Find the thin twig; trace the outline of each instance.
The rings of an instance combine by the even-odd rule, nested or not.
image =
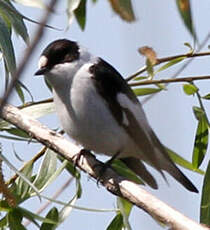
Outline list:
[[[40,25],[35,34],[34,38],[26,50],[21,62],[20,63],[20,64],[9,85],[0,103],[0,111],[1,111],[5,103],[6,103],[10,96],[13,89],[17,83],[21,76],[25,68],[31,57],[33,52],[41,39],[44,33],[44,29],[50,16],[51,12],[53,12],[54,7],[57,1],[58,0],[51,0],[51,1],[47,10],[41,21]]]
[[[195,59],[192,58],[185,62],[173,75],[172,78],[176,78],[190,63]],[[206,37],[203,41],[199,46],[197,52],[198,52],[205,46],[207,42],[210,38],[210,32],[209,32]],[[146,103],[156,95],[157,94],[153,94],[142,100],[142,104],[145,104]]]
[[[115,195],[122,197],[127,200],[134,204],[138,207],[144,210],[156,219],[161,222],[169,226],[173,229],[180,230],[190,230],[194,229],[199,230],[207,230],[208,228],[197,223],[180,213],[155,197],[143,189],[138,185],[133,182],[129,181],[125,178],[120,176],[114,171],[110,167],[103,173],[103,180],[99,180],[105,188],[110,192]],[[25,114],[15,107],[10,105],[5,105],[2,110],[0,116],[5,120],[9,122],[28,133],[39,141],[59,154],[69,161],[74,162],[76,158],[75,157],[79,153],[81,149],[79,147],[68,141],[62,136],[49,129],[38,121]],[[77,166],[82,170],[87,173],[92,177],[96,179],[101,175],[101,169],[105,166],[101,162],[96,159],[92,154],[85,154],[82,158],[77,161]]]
[[[55,199],[54,200],[58,198],[59,195],[60,197],[60,195],[69,185],[72,181],[73,181],[74,177],[70,177],[58,190],[54,193],[51,199]],[[53,202],[51,201],[47,201],[42,205],[44,206],[42,206],[37,210],[36,214],[38,215],[44,211],[44,210],[48,208],[48,206]],[[25,228],[26,227],[32,222],[28,220],[27,220],[24,224]]]
[[[183,82],[187,82],[191,83],[191,82],[199,80],[203,80],[210,79],[210,75],[206,75],[208,76],[199,76],[187,77],[173,78],[167,79],[151,80],[141,81],[129,83],[130,86],[135,86],[148,85],[152,84],[171,83]]]
[[[171,56],[162,58],[156,59],[156,62],[154,66],[170,61],[178,58],[191,58],[196,57],[209,56],[210,54],[210,52],[201,52],[199,53],[190,53],[178,55]],[[143,67],[138,71],[127,78],[126,77],[126,81],[129,81],[133,79],[142,73],[146,71],[147,67],[148,66],[145,66]]]

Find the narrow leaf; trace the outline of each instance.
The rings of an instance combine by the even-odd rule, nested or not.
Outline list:
[[[195,31],[193,25],[191,9],[190,0],[176,0],[176,2],[179,12],[184,23],[188,30],[195,39],[196,39],[196,36]]]
[[[48,181],[51,176],[55,173],[57,165],[57,154],[51,150],[49,149],[48,148],[45,154],[45,155],[38,172],[33,184],[40,190],[43,188]]]
[[[123,217],[121,213],[118,213],[114,218],[109,225],[106,230],[122,230],[123,228]]]
[[[128,220],[129,216],[133,206],[130,202],[122,198],[118,197],[117,198],[117,206],[118,206],[123,217],[123,220],[124,226],[127,230],[131,230],[131,227]]]
[[[198,89],[195,85],[191,84],[184,84],[183,87],[183,89],[186,95],[191,95],[195,94],[198,90]]]
[[[159,68],[156,72],[157,73],[167,69],[168,68],[184,60],[186,57],[180,57],[176,58],[168,62]]]
[[[193,106],[193,112],[195,116],[195,118],[199,121],[204,115],[205,117],[205,111],[204,113],[203,109],[199,108],[201,107]]]
[[[35,0],[37,1],[31,0],[13,0],[16,2],[23,5],[33,7],[44,9],[46,8],[46,6],[43,2],[42,0]]]
[[[203,99],[210,100],[210,93],[202,97]]]
[[[121,175],[129,179],[130,180],[135,182],[139,184],[144,184],[143,181],[141,181],[139,177],[125,165],[122,161],[118,160],[114,160],[113,164],[112,162],[112,167]]]
[[[86,22],[86,0],[81,0],[79,5],[78,7],[74,12],[76,18],[78,23],[79,24],[81,29],[84,30]]]
[[[158,88],[136,88],[138,89],[133,89],[133,90],[136,95],[137,96],[141,96],[148,95],[160,92],[162,89]]]
[[[56,224],[44,223],[42,224],[40,230],[55,230],[58,222],[59,218],[58,212],[57,208],[53,207],[48,213],[46,216],[46,218],[50,219],[56,222],[57,222]]]
[[[202,193],[201,205],[200,210],[200,223],[201,223],[205,225],[210,226],[210,160],[208,164],[208,165],[204,179]]]
[[[23,217],[21,212],[17,209],[13,209],[13,211],[9,212],[8,215],[8,222],[10,230],[26,230],[26,228],[21,224],[22,220],[22,216]]]
[[[207,151],[208,143],[208,134],[209,136],[208,129],[208,124],[205,116],[202,116],[199,121],[198,123],[195,140],[194,142],[193,157],[192,161],[193,165],[195,168],[199,168],[204,158]]]
[[[135,17],[133,9],[131,0],[109,0],[110,4],[111,4],[112,8],[121,18],[122,19],[128,22],[132,22],[135,21]]]
[[[170,157],[173,161],[175,163],[187,169],[198,173],[202,175],[205,173],[205,172],[201,170],[194,167],[191,162],[188,161],[170,149],[166,147],[165,147]]]
[[[13,76],[14,74],[16,69],[16,65],[14,49],[12,43],[10,35],[10,33],[7,26],[1,16],[0,17],[0,32],[1,30],[0,37],[0,49],[3,54],[3,56],[6,62],[7,67],[9,71]]]

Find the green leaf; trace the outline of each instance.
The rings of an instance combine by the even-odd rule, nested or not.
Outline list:
[[[147,71],[148,75],[152,78],[154,77],[154,70],[153,66],[154,66],[148,58],[146,60]]]
[[[22,89],[20,85],[18,84],[16,84],[15,87],[17,93],[20,99],[23,104],[25,103],[25,97]]]
[[[21,224],[22,220],[23,217],[21,212],[17,209],[13,209],[12,211],[8,213],[8,222],[10,230],[26,230],[26,228]]]
[[[24,208],[20,207],[16,208],[22,213],[23,217],[24,217],[34,222],[34,219],[47,223],[53,224],[57,224],[57,222],[53,220],[46,217],[47,218],[44,218]]]
[[[136,81],[148,79],[148,76],[140,76],[135,78],[132,80]]]
[[[11,129],[6,129],[7,132],[13,135],[24,138],[30,138],[30,136],[24,131],[20,129],[16,128],[9,128]]]
[[[190,1],[188,0],[176,0],[176,2],[179,12],[184,23],[188,30],[194,38],[195,39],[196,39],[196,35],[193,24],[192,17]]]
[[[186,57],[180,57],[176,58],[168,62],[159,68],[156,72],[157,73],[167,69],[168,68],[184,60]]]
[[[76,194],[73,198],[74,199],[72,199],[68,202],[66,206],[63,207],[59,213],[59,224],[61,224],[70,214],[73,209],[73,208],[67,205],[72,205],[73,206],[76,202],[78,198]]]
[[[118,14],[121,18],[122,19],[128,22],[132,22],[135,21],[135,17],[133,9],[131,0],[109,0],[110,3],[112,8],[114,11],[114,12]]]
[[[198,90],[198,89],[195,85],[191,84],[184,84],[183,87],[183,89],[186,95],[194,95]]]
[[[35,0],[37,1],[31,0],[13,0],[18,3],[26,6],[35,7],[43,9],[47,8],[46,7],[46,6],[43,2],[42,0]]]
[[[109,225],[106,230],[122,230],[124,226],[123,221],[123,217],[121,213],[118,213],[114,218]]]
[[[78,23],[80,26],[82,30],[84,30],[86,21],[86,0],[81,0],[79,6],[75,9],[74,13]]]
[[[201,170],[194,167],[193,164],[182,157],[170,149],[166,147],[165,147],[170,157],[173,161],[174,162],[179,165],[182,166],[182,167],[187,169],[198,173],[202,175],[205,173],[205,172]]]
[[[207,151],[208,143],[208,134],[209,136],[208,129],[208,123],[204,114],[200,119],[198,123],[195,140],[194,143],[193,156],[192,161],[193,165],[195,168],[199,168],[204,158]]]
[[[44,223],[42,224],[40,230],[55,230],[58,222],[59,218],[58,212],[57,208],[53,207],[48,213],[46,216],[46,218],[50,219],[56,222],[57,222],[56,224]]]
[[[21,179],[23,178],[18,177],[16,180],[16,186],[14,194],[18,196],[19,196],[20,201],[25,199],[25,198],[29,197],[28,193],[30,186],[26,182]],[[26,167],[22,168],[24,169],[20,171],[26,178],[30,179],[32,175],[33,169],[33,162],[31,162],[24,166]]]
[[[9,1],[0,1],[0,16],[1,14],[4,18],[6,17],[8,21],[9,21],[16,32],[16,33],[20,35],[26,43],[28,43],[29,37],[27,30],[27,28],[23,20],[23,17],[15,8]]]
[[[203,99],[210,100],[210,93],[202,97]]]
[[[29,116],[30,116],[35,119],[37,119],[41,117],[46,116],[46,115],[54,113],[55,111],[54,103],[52,102],[45,102],[43,103],[36,103],[26,107],[24,107],[20,110],[22,111]]]
[[[33,183],[40,191],[43,188],[50,178],[56,171],[57,165],[57,154],[53,151],[49,149],[47,149],[47,150],[44,157],[39,169],[39,170],[35,179]]]
[[[14,74],[16,70],[16,65],[14,49],[12,43],[10,34],[9,30],[2,17],[0,15],[0,32],[1,30],[0,37],[0,50],[2,51],[4,59],[6,63],[8,69],[11,74],[11,75],[15,75]]]
[[[193,106],[193,112],[195,116],[195,118],[199,121],[204,115],[205,117],[205,111],[204,113],[203,109],[199,108],[201,107]]]
[[[121,175],[129,179],[130,180],[135,182],[139,184],[144,184],[142,180],[131,170],[121,161],[119,160],[114,160],[112,164],[112,167]]]
[[[124,227],[128,230],[131,230],[131,227],[128,220],[129,216],[133,206],[130,202],[122,198],[118,197],[117,198],[117,205],[120,210],[121,214],[122,214],[123,218]]]
[[[202,195],[200,211],[200,223],[204,224],[205,225],[210,226],[210,160],[208,164],[208,165],[204,179],[202,191]]]
[[[136,88],[138,89],[133,89],[134,92],[136,96],[143,96],[152,94],[160,92],[162,89],[160,88]]]

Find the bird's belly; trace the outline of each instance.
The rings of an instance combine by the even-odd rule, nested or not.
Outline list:
[[[61,98],[54,95],[54,99],[56,103],[56,110],[64,130],[72,139],[85,148],[92,151],[112,156],[118,152],[121,152],[120,157],[124,156],[128,156],[137,151],[137,147],[132,141],[126,132],[116,121],[109,110],[105,102],[101,97],[97,98],[96,92],[88,92],[87,95],[76,95],[73,90],[71,97],[70,103],[67,107],[60,99]]]

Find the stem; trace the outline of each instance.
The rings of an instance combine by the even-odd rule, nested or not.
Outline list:
[[[210,52],[202,52],[198,53],[190,53],[178,55],[171,56],[157,59],[155,64],[154,66],[167,62],[173,60],[177,58],[182,58],[180,57],[186,58],[190,58],[197,57],[206,56],[210,55]],[[146,71],[147,67],[148,66],[145,66],[143,67],[138,71],[132,75],[127,78],[126,77],[126,81],[130,81],[131,80],[145,71]]]
[[[174,78],[166,79],[154,80],[150,80],[135,82],[130,83],[130,84],[128,85],[133,86],[148,85],[153,84],[168,83],[166,84],[170,83],[185,82],[189,82],[191,83],[196,80],[203,80],[210,79],[210,75],[206,75],[208,76],[200,76],[186,77]]]

